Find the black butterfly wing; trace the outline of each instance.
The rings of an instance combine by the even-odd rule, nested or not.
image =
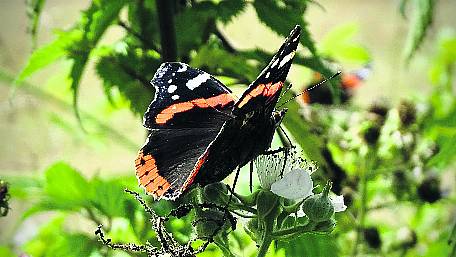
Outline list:
[[[296,26],[290,33],[288,37],[274,56],[268,65],[263,70],[254,82],[250,84],[248,88],[234,106],[233,113],[236,115],[245,115],[245,114],[261,108],[268,108],[272,110],[275,105],[276,104],[282,88],[287,76],[292,63],[292,61],[299,43],[300,31],[300,27]]]
[[[228,109],[233,106],[235,100],[230,90],[219,81],[204,71],[192,68],[183,63],[171,62],[173,63],[163,63],[156,72],[151,82],[156,91],[154,99],[145,113],[143,123],[144,127],[151,129],[174,128],[194,128],[213,127],[215,123],[223,123],[227,118]]]
[[[151,194],[156,198],[175,199],[191,184],[192,174],[195,174],[206,157],[205,150],[216,137],[224,123],[228,118],[235,101],[229,89],[220,82],[208,74],[200,70],[194,69],[183,63],[164,63],[157,71],[152,82],[156,90],[156,96],[144,116],[144,126],[150,130],[147,141],[140,151],[135,162],[136,168],[136,175],[140,183],[145,189],[147,193]]]

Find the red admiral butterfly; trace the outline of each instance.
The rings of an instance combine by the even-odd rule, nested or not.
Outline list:
[[[342,73],[341,78],[341,91],[340,100],[342,104],[347,102],[351,99],[354,89],[359,88],[361,84],[369,75],[371,68],[370,64],[368,64],[363,67],[352,72]],[[314,73],[314,77],[312,82],[305,90],[301,96],[301,100],[308,104],[319,103],[319,104],[328,105],[334,104],[333,100],[331,96],[331,92],[329,87],[314,87],[312,86],[323,81],[323,76],[319,73]],[[306,90],[311,87],[314,89],[310,91]]]
[[[156,91],[155,97],[145,114],[143,124],[150,132],[145,144],[139,152],[135,161],[137,178],[146,191],[155,198],[176,199],[193,184],[205,185],[223,180],[236,168],[244,166],[269,148],[275,131],[286,113],[286,109],[274,110],[299,43],[300,27],[296,26],[271,61],[237,101],[230,90],[215,78],[201,70],[192,68],[185,64],[176,62],[164,63],[160,66],[151,82]]]

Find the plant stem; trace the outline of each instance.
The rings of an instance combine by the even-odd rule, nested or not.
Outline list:
[[[357,225],[354,243],[352,256],[356,256],[358,252],[358,248],[360,243],[360,239],[365,225],[365,221],[367,210],[367,192],[368,172],[370,172],[375,161],[374,159],[375,157],[376,149],[369,149],[365,156],[363,168],[361,169],[360,176],[360,205],[357,217],[358,221],[358,225]]]
[[[263,257],[266,255],[270,245],[274,239],[272,235],[274,223],[270,222],[266,222],[265,227],[265,229],[263,235],[263,239],[259,249],[257,257]]]
[[[162,54],[161,58],[163,62],[168,61],[177,61],[177,50],[175,30],[174,17],[174,1],[166,0],[157,0],[156,3],[157,12],[158,14],[161,44]]]

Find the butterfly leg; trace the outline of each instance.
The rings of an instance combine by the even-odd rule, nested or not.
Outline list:
[[[249,188],[251,194],[253,191],[253,161],[250,161],[249,172]]]

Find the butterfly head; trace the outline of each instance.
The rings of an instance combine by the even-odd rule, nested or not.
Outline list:
[[[287,108],[282,108],[284,109],[274,111],[272,114],[271,118],[276,127],[279,126],[283,119],[285,115],[288,110]]]

